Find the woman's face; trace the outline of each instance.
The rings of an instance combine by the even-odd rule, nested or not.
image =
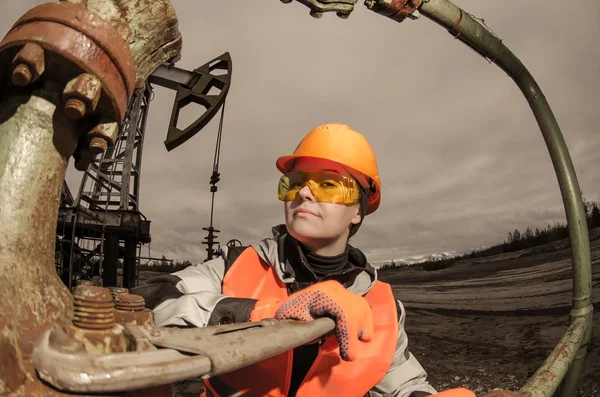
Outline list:
[[[304,186],[298,193],[295,200],[284,202],[285,212],[285,222],[289,234],[302,243],[313,252],[326,254],[329,252],[323,252],[323,248],[332,245],[341,247],[343,253],[348,239],[350,225],[359,223],[361,219],[360,204],[348,205],[317,202],[308,186]],[[309,159],[299,159],[292,170],[321,170],[334,171],[348,177],[352,177],[345,169],[336,163],[325,160]]]

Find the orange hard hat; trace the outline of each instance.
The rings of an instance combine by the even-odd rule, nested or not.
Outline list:
[[[276,163],[277,168],[283,173],[290,172],[294,165],[294,160],[304,157],[309,157],[323,159],[335,162],[345,167],[350,173],[363,187],[367,193],[367,202],[366,215],[372,213],[379,207],[381,198],[381,185],[375,153],[365,137],[358,132],[343,124],[330,123],[321,125],[310,131],[301,141],[292,155],[279,157]]]

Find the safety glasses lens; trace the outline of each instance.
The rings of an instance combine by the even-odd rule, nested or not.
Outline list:
[[[295,199],[302,188],[308,186],[315,199],[322,202],[351,205],[359,201],[359,188],[355,180],[334,172],[314,171],[295,171],[284,175],[280,179],[278,189],[278,198],[282,201],[291,201]]]

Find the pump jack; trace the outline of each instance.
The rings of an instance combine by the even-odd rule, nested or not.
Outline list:
[[[74,200],[65,181],[57,227],[56,262],[58,274],[70,290],[77,281],[101,276],[103,287],[118,287],[118,261],[123,260],[122,288],[132,288],[137,284],[141,246],[150,242],[150,221],[145,218],[140,207],[140,180],[142,169],[142,157],[147,117],[152,94],[152,86],[158,85],[177,91],[165,142],[166,149],[170,151],[187,141],[207,125],[222,107],[229,90],[231,80],[232,64],[229,53],[225,53],[192,71],[183,70],[168,62],[161,65],[149,75],[144,89],[138,90],[132,99],[114,145],[106,150],[100,159],[92,161],[85,168],[77,197]],[[192,102],[207,108],[192,124],[182,129],[178,127],[180,111]],[[212,246],[214,239],[211,215],[208,242],[209,257],[214,253]],[[222,71],[217,76],[214,71]],[[212,90],[220,91],[213,95]]]

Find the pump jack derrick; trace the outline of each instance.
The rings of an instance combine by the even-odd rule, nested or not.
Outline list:
[[[168,64],[163,64],[150,75],[143,89],[136,92],[131,101],[114,146],[108,148],[100,158],[92,161],[84,173],[77,196],[74,200],[65,181],[63,191],[57,227],[56,260],[57,271],[65,284],[71,289],[77,280],[100,278],[103,286],[131,288],[137,284],[142,244],[150,244],[150,221],[142,214],[140,206],[140,183],[143,147],[149,106],[153,95],[152,86],[156,85],[175,90],[176,94],[165,144],[166,150],[171,151],[188,140],[206,126],[223,106],[231,83],[232,62],[229,53],[225,53],[191,72]],[[181,109],[193,102],[205,107],[206,111],[184,130],[177,127]],[[207,244],[208,260],[219,253],[212,246],[218,243],[214,234],[217,230],[212,225],[213,216],[211,207],[211,225],[203,230],[208,231]],[[213,202],[219,179],[217,162],[210,179]],[[122,261],[123,272],[122,283],[118,282],[118,261]],[[223,116],[216,144],[220,145]],[[214,89],[220,90],[217,94],[211,94]],[[222,71],[219,75],[214,71]]]

